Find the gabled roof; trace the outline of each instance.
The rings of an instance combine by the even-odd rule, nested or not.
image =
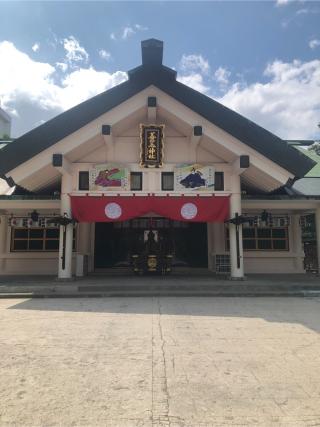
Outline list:
[[[78,105],[63,113],[25,134],[1,150],[0,163],[0,177],[26,161],[120,104],[149,86],[153,85],[183,104],[209,121],[282,167],[296,176],[303,177],[314,165],[314,161],[300,153],[283,140],[258,125],[210,98],[177,81],[175,71],[162,65],[163,42],[153,39],[142,41],[142,65],[128,72],[129,80]]]
[[[310,146],[314,144],[315,141],[311,140],[298,140],[294,141],[288,141],[298,151],[310,158],[315,162],[315,166],[302,178],[298,179],[287,184],[272,192],[272,194],[286,194],[290,196],[320,197],[320,156],[314,151],[306,148],[306,146]]]
[[[295,182],[291,188],[294,193],[299,195],[312,196],[320,196],[320,177],[306,177],[295,181]]]
[[[320,180],[320,156],[314,151],[309,150],[300,146],[298,146],[294,148],[296,149],[304,154],[308,157],[312,159],[315,163],[313,168],[309,170],[307,174],[304,176],[309,177],[318,177]]]

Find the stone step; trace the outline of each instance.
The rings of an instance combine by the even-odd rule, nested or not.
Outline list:
[[[75,292],[71,293],[67,292],[62,293],[60,292],[18,292],[12,293],[8,292],[4,293],[0,293],[0,299],[7,298],[73,298],[96,297],[145,297],[224,297],[320,297],[320,291],[294,289],[296,290],[288,292],[286,291],[261,291],[257,292],[253,291],[247,292],[235,292],[231,291],[225,292],[216,292],[212,291],[200,292],[185,291],[183,292],[173,291],[169,293],[168,292],[152,291],[111,291],[89,292]]]
[[[300,296],[313,295],[320,296],[320,288],[312,286],[264,286],[240,285],[235,285],[194,286],[182,285],[156,285],[142,286],[144,285],[128,286],[123,285],[121,286],[78,286],[79,294],[93,295],[92,294],[107,296],[195,296]]]
[[[230,281],[192,280],[188,282],[188,279],[180,280],[172,279],[169,281],[153,278],[154,280],[141,281],[138,279],[125,280],[103,279],[100,282],[87,280],[84,282],[57,283],[52,282],[44,283],[38,283],[33,285],[29,282],[24,284],[13,283],[4,285],[0,285],[0,298],[19,297],[82,297],[86,296],[93,297],[105,296],[110,297],[123,297],[127,296],[134,297],[150,297],[155,296],[170,297],[197,296],[201,297],[210,296],[216,297],[221,296],[258,296],[320,296],[320,287],[319,280],[310,281],[302,283],[292,281],[277,283],[269,281],[260,282],[254,281]]]

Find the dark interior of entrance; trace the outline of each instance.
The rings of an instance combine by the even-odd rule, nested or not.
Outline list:
[[[148,231],[152,230],[156,232],[157,239],[173,254],[173,266],[180,266],[200,268],[208,268],[207,223],[198,223],[174,221],[164,218],[138,218],[129,221],[110,223],[96,223],[95,228],[95,269],[129,266],[132,254],[140,250],[145,241]]]

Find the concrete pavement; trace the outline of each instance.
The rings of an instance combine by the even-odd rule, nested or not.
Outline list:
[[[191,427],[218,426],[314,426],[320,424],[320,298],[159,298],[155,298],[5,299],[0,300],[0,372],[0,426],[110,426],[115,427],[150,426]]]

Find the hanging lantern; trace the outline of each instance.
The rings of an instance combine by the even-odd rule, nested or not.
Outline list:
[[[15,227],[19,224],[18,223],[17,219],[12,216],[9,218],[9,226],[11,227]]]
[[[39,213],[35,210],[33,210],[30,215],[31,218],[33,222],[38,222],[39,217]]]

